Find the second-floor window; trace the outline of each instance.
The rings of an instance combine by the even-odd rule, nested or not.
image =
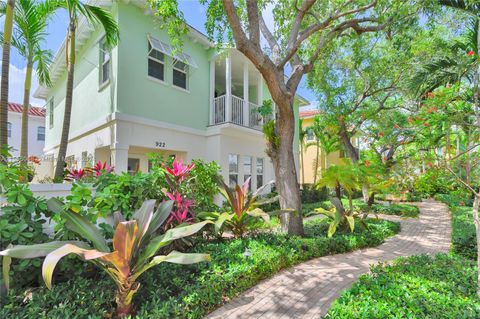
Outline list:
[[[52,97],[51,100],[49,102],[49,107],[48,111],[49,115],[49,128],[53,128],[54,124],[54,100]]]
[[[187,83],[188,65],[178,60],[174,60],[173,67],[173,85],[180,88],[187,90]]]
[[[314,133],[312,129],[307,129],[307,141],[311,141],[315,140],[315,137]]]
[[[12,133],[12,124],[9,122],[7,122],[7,133],[8,137],[11,137]]]
[[[103,85],[109,82],[110,76],[111,54],[111,53],[106,43],[106,41],[105,37],[100,40],[99,45],[100,52],[99,53],[100,57],[100,61],[99,78],[100,85]]]
[[[40,141],[45,141],[45,127],[41,126],[40,125],[37,129],[37,140]]]
[[[165,54],[153,48],[149,42],[148,47],[149,52],[148,55],[148,76],[152,77],[161,81],[164,81],[165,79],[164,73],[165,69]]]

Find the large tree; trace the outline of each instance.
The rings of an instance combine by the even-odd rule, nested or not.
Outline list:
[[[325,52],[331,51],[335,39],[350,34],[358,35],[369,32],[375,32],[385,29],[387,25],[397,17],[406,15],[412,7],[411,1],[342,0],[331,2],[313,0],[297,1],[265,1],[249,0],[243,1],[221,0],[199,0],[207,6],[207,32],[220,43],[227,39],[233,40],[237,49],[241,52],[252,62],[262,75],[276,105],[277,115],[274,130],[275,138],[269,140],[269,153],[275,170],[276,186],[280,196],[280,204],[283,209],[293,209],[293,212],[281,215],[282,230],[291,234],[303,235],[303,226],[301,212],[301,203],[293,150],[294,134],[297,123],[294,117],[294,98],[303,76],[311,71],[316,63],[322,63],[321,59]],[[165,8],[175,8],[175,1],[148,0],[161,17],[179,10]],[[265,17],[267,10],[272,12],[274,23],[273,27],[267,24]]]
[[[8,146],[8,130],[7,126],[8,120],[8,110],[9,88],[9,77],[10,55],[10,51],[13,27],[13,21],[15,6],[15,0],[8,0],[6,3],[3,38],[2,55],[2,65],[0,101],[0,147]]]
[[[107,46],[111,47],[117,44],[119,37],[119,31],[117,22],[109,12],[99,7],[85,4],[80,0],[59,0],[59,6],[67,10],[69,19],[67,39],[67,46],[65,47],[67,60],[67,78],[64,114],[61,137],[55,170],[54,177],[57,181],[63,179],[65,159],[69,138],[71,115],[73,100],[73,93],[76,56],[76,35],[79,19],[83,16],[91,25],[101,25],[105,32],[105,38]]]

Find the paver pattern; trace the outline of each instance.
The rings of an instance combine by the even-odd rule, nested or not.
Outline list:
[[[401,230],[399,234],[389,238],[380,246],[365,249],[343,254],[332,255],[314,259],[285,270],[271,278],[263,281],[206,317],[211,319],[260,318],[264,319],[271,318],[279,319],[288,318],[321,318],[327,311],[333,301],[339,297],[341,292],[351,286],[360,275],[369,271],[370,265],[388,261],[400,256],[408,256],[426,253],[448,252],[450,246],[451,226],[448,208],[443,204],[429,200],[417,204],[420,209],[420,214],[418,218],[403,219],[396,216],[382,216],[382,218],[401,222]]]

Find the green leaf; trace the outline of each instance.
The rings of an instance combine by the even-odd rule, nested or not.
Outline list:
[[[337,225],[335,222],[331,222],[329,226],[327,235],[329,238],[333,236],[333,235],[336,231]]]
[[[101,252],[97,250],[93,250],[85,249],[79,247],[71,244],[67,244],[53,251],[47,255],[43,263],[42,270],[42,275],[46,285],[49,290],[53,287],[51,282],[54,270],[56,265],[60,259],[67,255],[72,253],[76,254],[80,256],[86,260],[90,260],[95,259],[111,254],[109,253]]]
[[[147,232],[146,235],[151,235],[155,233],[163,224],[170,214],[171,213],[174,202],[175,201],[169,200],[171,201],[166,201],[161,203],[154,214]]]
[[[84,238],[92,242],[93,246],[97,249],[104,252],[108,252],[110,251],[105,239],[98,228],[86,218],[84,216],[74,213],[70,211],[63,211],[62,214],[63,218],[67,220],[66,225],[69,229],[78,234]]]
[[[2,261],[2,268],[4,284],[7,290],[8,292],[10,288],[10,278],[9,274],[11,263],[11,257],[7,256],[3,256]],[[8,244],[10,245],[6,248],[10,248],[14,246],[12,244]]]
[[[212,224],[211,220],[202,222],[186,226],[180,226],[169,230],[164,234],[156,237],[152,239],[142,252],[138,260],[137,264],[140,265],[142,264],[151,257],[162,247],[166,246],[174,240],[185,237],[189,236],[196,233],[206,225]]]
[[[347,216],[349,215],[345,216],[349,224],[349,226],[352,233],[354,230],[355,224],[354,217],[352,216]]]
[[[230,220],[231,220],[234,215],[226,212],[225,212],[221,214],[220,214],[215,222],[215,232],[218,233],[219,233],[225,221]]]
[[[163,262],[167,262],[179,264],[191,264],[198,263],[204,261],[210,261],[211,259],[210,254],[190,253],[183,253],[176,251],[172,251],[171,253],[165,256],[157,256],[153,258],[150,262],[141,268],[137,270],[133,276],[134,279],[138,278],[141,274],[150,268]]]
[[[72,244],[81,247],[87,248],[89,247],[86,243],[79,241],[52,241],[54,242],[40,244],[30,245],[18,245],[5,249],[7,250],[0,251],[0,256],[6,256],[14,258],[25,259],[35,258],[39,257],[43,257],[47,255],[53,251],[67,244]]]

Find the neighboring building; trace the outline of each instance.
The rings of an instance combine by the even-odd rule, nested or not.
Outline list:
[[[314,144],[308,147],[304,147],[303,158],[303,163],[299,164],[305,168],[300,170],[300,182],[302,182],[302,171],[305,174],[304,179],[305,184],[314,184],[315,165],[317,158],[317,148]],[[340,165],[344,163],[343,160],[346,156],[345,151],[342,149],[333,152],[327,155],[320,147],[319,154],[318,173],[317,182],[321,175],[321,171],[332,165]],[[321,112],[318,110],[303,110],[298,114],[303,120],[303,129],[313,126],[315,116],[321,116]],[[313,133],[309,131],[305,139],[304,145],[313,144],[317,141]],[[354,145],[359,142],[355,137],[353,140]]]
[[[264,121],[256,110],[260,104],[271,97],[260,74],[247,58],[234,48],[219,53],[203,34],[192,28],[185,37],[182,53],[174,54],[167,33],[159,28],[157,19],[145,8],[145,1],[131,0],[127,1],[92,1],[109,8],[118,22],[121,32],[120,44],[110,51],[105,48],[102,31],[92,29],[83,20],[78,29],[77,58],[70,138],[67,153],[67,161],[81,167],[96,161],[106,161],[115,166],[117,172],[126,171],[149,171],[148,153],[159,153],[180,158],[187,161],[198,158],[219,163],[224,180],[241,183],[251,175],[253,189],[274,177],[273,167],[265,152],[266,146],[261,129]],[[53,84],[51,88],[40,87],[35,93],[36,97],[45,99],[47,104],[47,125],[45,153],[55,155],[58,151],[64,111],[66,76],[64,42],[54,61],[51,75]],[[295,111],[298,118],[298,107],[309,103],[298,96]],[[298,161],[298,143],[294,151]]]
[[[43,150],[45,143],[45,108],[31,106],[28,113],[29,117],[28,152],[29,156],[33,155],[39,157],[43,156]],[[20,154],[23,105],[15,103],[8,103],[8,144],[12,149],[12,155],[17,158]]]

